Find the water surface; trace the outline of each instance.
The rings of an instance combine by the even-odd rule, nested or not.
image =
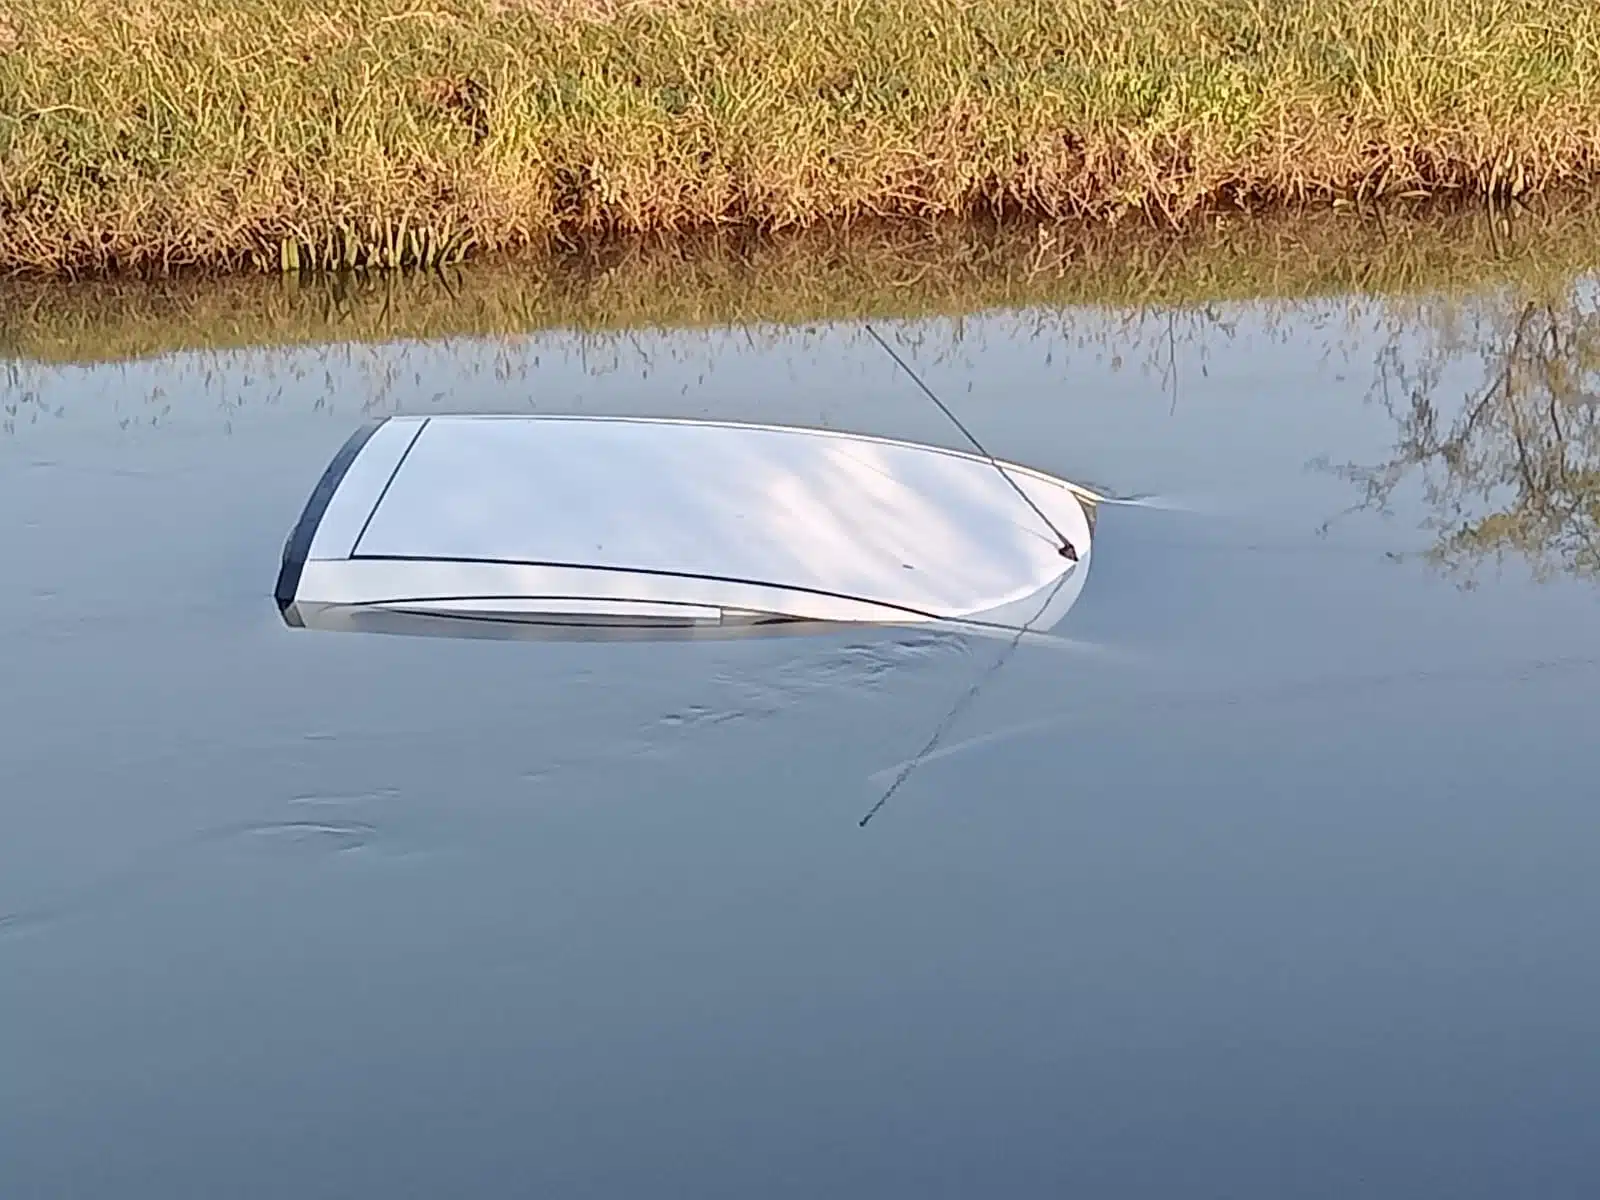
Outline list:
[[[6,1196],[861,1196],[1591,1197],[1600,1185],[1600,967],[1593,701],[1600,686],[1591,294],[1580,284],[1542,307],[1512,288],[1448,300],[1232,301],[1168,311],[1107,304],[879,323],[995,453],[1154,505],[1103,509],[1088,588],[1062,628],[1083,650],[1019,648],[866,830],[857,821],[1004,645],[909,630],[705,644],[494,643],[294,632],[269,600],[282,541],[325,463],[360,419],[377,412],[522,411],[701,416],[824,425],[956,446],[961,439],[851,321],[180,352],[137,361],[9,367],[0,451],[0,664],[0,1146]]]

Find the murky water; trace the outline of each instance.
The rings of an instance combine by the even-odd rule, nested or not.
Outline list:
[[[1545,309],[1509,293],[1460,302],[1231,303],[1173,314],[1081,309],[880,325],[996,453],[1151,504],[1102,511],[1089,586],[1063,628],[1082,649],[1019,649],[867,829],[856,822],[1003,646],[907,631],[705,644],[510,644],[292,632],[269,600],[282,541],[328,457],[368,412],[527,411],[701,415],[833,426],[958,446],[958,437],[856,325],[577,335],[189,354],[91,367],[12,366],[0,450],[0,815],[0,1191],[7,1196],[866,1196],[1589,1197],[1600,1188],[1600,877],[1599,598],[1600,424],[1593,401],[1594,305],[1581,287]]]

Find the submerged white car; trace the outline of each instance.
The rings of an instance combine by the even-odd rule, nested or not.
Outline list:
[[[1076,600],[1089,568],[1094,496],[1037,470],[946,449],[826,430],[686,420],[532,416],[391,417],[357,431],[329,464],[286,545],[275,594],[284,619],[293,626],[524,636],[684,636],[793,631],[844,624],[952,624],[978,632],[1047,631]]]

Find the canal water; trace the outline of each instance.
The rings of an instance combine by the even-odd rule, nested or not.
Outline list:
[[[903,629],[713,643],[501,643],[288,630],[270,600],[282,543],[325,464],[356,425],[373,414],[474,411],[662,414],[818,425],[959,446],[962,440],[855,321],[184,351],[78,365],[16,359],[5,368],[0,503],[0,1193],[8,1197],[893,1196],[1580,1198],[1600,1192],[1600,740],[1594,729],[1600,686],[1600,444],[1592,295],[1577,286],[1545,308],[1503,289],[1463,299],[1236,301],[1179,309],[1008,310],[875,324],[995,453],[1136,502],[1101,509],[1089,582],[1053,646],[1025,645],[991,674],[1004,643]],[[858,820],[976,682],[942,738],[868,826]]]

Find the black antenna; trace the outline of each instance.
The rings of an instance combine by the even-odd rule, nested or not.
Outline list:
[[[988,461],[1044,523],[1059,543],[1059,553],[1070,561],[1078,561],[1077,552],[1070,542],[1043,511],[1002,467],[996,459],[892,347],[877,332],[869,323],[864,328],[891,358]]]
[[[859,821],[857,826],[864,828],[883,808],[927,756],[934,750],[960,714],[977,696],[983,687],[1010,658],[1035,621],[1047,610],[1068,577],[1065,573],[1051,590],[1044,603],[1029,621],[1017,629],[1009,644],[988,669],[961,697],[941,721],[924,747],[904,765],[881,797]]]

